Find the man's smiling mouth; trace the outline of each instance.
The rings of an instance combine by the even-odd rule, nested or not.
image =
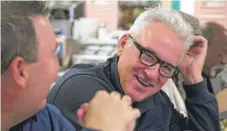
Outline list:
[[[140,78],[139,76],[135,75],[134,75],[137,80],[141,85],[145,87],[151,86],[153,85],[149,83]]]

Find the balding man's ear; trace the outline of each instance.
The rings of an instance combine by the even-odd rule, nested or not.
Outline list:
[[[125,45],[126,45],[129,38],[129,34],[127,34],[123,35],[123,36],[119,41],[117,48],[117,56],[120,56],[122,53],[125,47]]]
[[[11,62],[8,69],[11,76],[14,82],[19,86],[23,88],[27,87],[26,86],[26,85],[28,78],[28,67],[26,63],[22,57],[18,57],[18,56],[14,58]]]

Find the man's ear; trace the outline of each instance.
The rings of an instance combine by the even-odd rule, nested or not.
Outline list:
[[[123,36],[120,40],[117,47],[117,56],[120,56],[122,53],[125,47],[125,45],[126,45],[129,38],[129,34],[127,34],[123,35]]]
[[[29,77],[28,72],[28,66],[22,57],[21,57],[18,56],[14,58],[11,62],[8,69],[11,76],[14,82],[20,86],[20,87],[24,88],[26,87],[26,83]]]

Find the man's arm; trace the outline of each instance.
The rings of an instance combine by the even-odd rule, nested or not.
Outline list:
[[[206,81],[202,76],[202,72],[206,57],[207,49],[207,45],[208,47],[207,41],[204,37],[200,36],[194,36],[193,39],[193,43],[194,43],[187,51],[182,62],[181,62],[179,66],[186,85],[184,87],[186,94],[186,107],[188,111],[188,116],[187,120],[182,120],[183,118],[178,115],[179,116],[178,118],[175,111],[173,114],[173,118],[171,122],[172,124],[175,121],[183,121],[181,122],[175,122],[179,124],[175,124],[181,126],[181,129],[200,131],[205,130],[212,131],[216,131],[220,130],[219,120],[218,109],[217,103],[214,95],[210,93],[207,89],[207,85]]]
[[[73,124],[76,129],[80,129],[81,127],[77,117],[76,116],[76,112],[80,107],[82,104],[87,103],[92,99],[98,90],[106,90],[105,86],[107,86],[103,81],[99,79],[89,75],[76,75],[66,79],[60,84],[55,84],[59,87],[54,86],[52,90],[57,89],[57,91],[51,91],[49,95],[48,96],[48,103],[49,103],[53,104],[59,108],[64,116]]]
[[[89,103],[83,104],[81,108],[77,111],[77,114],[79,118],[81,123],[86,127],[93,129],[96,129],[102,131],[132,131],[134,128],[136,120],[140,115],[140,113],[139,109],[133,108],[132,109],[131,103],[132,105],[132,101],[130,97],[126,95],[122,97],[121,96],[118,92],[111,92],[110,94],[105,91],[98,91],[95,96]]]
[[[210,93],[207,89],[207,84],[205,79],[201,82],[196,84],[190,85],[185,85],[184,88],[186,92],[186,101],[185,99],[186,107],[188,112],[188,116],[186,119],[175,110],[173,110],[173,113],[171,119],[171,127],[170,125],[171,130],[178,131],[184,130],[201,131],[219,131],[220,129],[218,110],[217,102],[214,95]]]
[[[79,110],[84,110],[80,117],[82,117],[81,122],[86,128],[83,129],[83,131],[93,131],[97,130],[104,131],[132,131],[134,127],[136,119],[140,116],[140,112],[138,109],[132,108],[131,103],[132,105],[132,101],[129,96],[125,96],[121,97],[121,95],[117,92],[108,93],[105,91],[98,91],[93,99],[82,108],[81,108],[76,112],[80,112]],[[56,130],[60,130],[75,131],[75,128],[63,117],[61,113],[55,106],[48,104],[47,103],[46,109],[45,109],[39,113],[39,122],[41,123],[45,123],[44,125],[40,126],[40,124],[39,123],[39,127],[45,127],[46,126],[45,130],[52,129]],[[37,127],[33,126],[35,130]],[[50,120],[47,119],[49,118]]]

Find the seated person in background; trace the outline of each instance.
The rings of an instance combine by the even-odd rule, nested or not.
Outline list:
[[[64,118],[58,109],[54,106],[46,103],[46,96],[52,83],[56,79],[59,68],[58,61],[56,55],[56,40],[49,21],[46,15],[45,3],[37,1],[16,1],[12,2],[4,1],[1,4],[1,83],[1,131],[74,131],[75,129],[69,121]],[[105,131],[132,131],[136,118],[138,118],[140,114],[139,110],[131,108],[131,99],[127,96],[120,98],[119,94],[115,92],[111,93],[110,95],[105,92],[98,92],[94,98],[86,107],[81,108],[82,111],[78,110],[78,115],[83,115],[83,125],[92,129],[83,129],[88,130],[95,129]],[[105,107],[105,111],[101,110]],[[86,108],[86,112],[82,110]],[[98,119],[98,121],[93,121]]]
[[[227,30],[221,25],[213,22],[209,22],[202,25],[202,34],[208,41],[208,45],[207,58],[206,58],[203,70],[204,75],[208,77],[209,78],[215,77],[220,73],[226,73],[227,57]],[[219,79],[223,80],[221,81],[223,82],[218,82],[223,84],[218,86],[213,86],[213,90],[215,94],[216,94],[223,89],[227,87],[227,79],[223,78],[224,74],[221,79],[221,75]]]
[[[75,110],[79,109],[84,102],[89,102],[98,90],[105,90],[111,92],[116,91],[123,95],[128,94],[133,101],[132,106],[140,109],[141,115],[138,119],[134,130],[147,131],[168,131],[181,131],[185,130],[200,131],[220,131],[218,108],[215,96],[208,91],[206,81],[202,76],[202,69],[205,60],[207,48],[207,41],[201,36],[193,36],[193,32],[189,23],[182,19],[181,15],[176,11],[170,9],[155,8],[146,11],[140,15],[127,33],[119,41],[116,55],[105,62],[92,68],[81,69],[77,69],[75,65],[58,80],[48,95],[48,102],[57,106],[76,128],[82,128],[77,120],[82,118],[73,116]],[[187,119],[177,111],[174,108],[168,97],[161,89],[168,79],[174,76],[178,73],[179,68],[184,79],[184,87],[186,94],[186,105],[188,113]]]
[[[222,127],[224,131],[226,131],[227,129],[227,101],[226,103],[227,97],[227,31],[222,25],[212,22],[208,22],[203,25],[202,26],[202,31],[203,35],[208,41],[208,45],[207,58],[206,58],[204,67],[203,71],[205,76],[207,77],[208,83],[212,88],[217,98],[219,109],[220,115],[220,119],[226,119],[221,122],[223,122]],[[225,125],[224,123],[225,120]]]

